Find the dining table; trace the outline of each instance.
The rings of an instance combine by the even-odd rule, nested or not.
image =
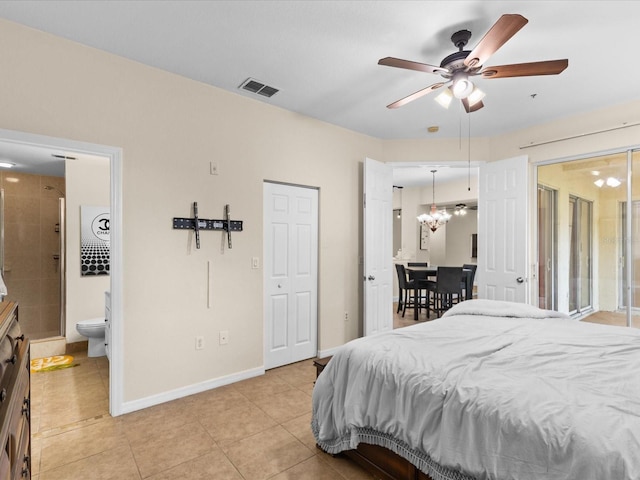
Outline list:
[[[408,266],[404,268],[408,274],[412,273],[425,273],[427,277],[435,277],[437,280],[437,274],[438,266]],[[473,295],[472,290],[473,285],[469,285],[472,277],[472,271],[468,269],[463,269],[463,278],[460,280],[465,282],[465,300],[471,299]],[[420,287],[417,281],[414,284],[414,298],[418,300]],[[415,304],[419,302],[414,302],[414,320],[418,320],[419,305]],[[429,307],[427,304],[427,310]]]

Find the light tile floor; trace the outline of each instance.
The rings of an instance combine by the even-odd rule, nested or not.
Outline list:
[[[32,407],[32,468],[34,480],[202,480],[206,479],[231,480],[275,479],[352,480],[373,478],[347,459],[327,455],[317,449],[310,428],[311,400],[315,371],[312,359],[271,370],[264,375],[115,418],[108,415],[108,364],[105,357],[89,358],[85,354],[74,354],[78,367],[31,375]],[[396,314],[394,305],[394,328],[416,324],[412,317]],[[611,323],[595,316],[591,321]],[[421,316],[419,322],[427,321],[426,316]]]
[[[108,364],[105,357],[88,358],[85,353],[73,355],[78,366],[62,370],[32,374],[32,468],[34,480],[168,480],[185,479],[248,480],[271,479],[356,480],[373,478],[349,460],[329,456],[317,449],[310,429],[311,400],[315,371],[312,360],[270,370],[265,375],[114,418],[108,414]]]

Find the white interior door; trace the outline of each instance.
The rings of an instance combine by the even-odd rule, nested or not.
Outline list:
[[[479,252],[478,257],[478,298],[513,301],[528,304],[528,215],[528,156],[520,156],[515,158],[483,164],[480,168],[478,239]]]
[[[318,191],[314,189],[264,182],[264,254],[265,368],[272,368],[314,357],[317,353],[318,228]]]
[[[392,197],[393,179],[392,166],[366,158],[364,166],[364,269],[364,323],[363,332],[365,336],[393,329],[392,302]]]

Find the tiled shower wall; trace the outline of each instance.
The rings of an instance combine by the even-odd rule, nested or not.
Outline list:
[[[4,279],[8,292],[6,299],[19,302],[19,320],[23,330],[32,340],[60,335],[60,260],[53,258],[60,254],[59,242],[60,233],[56,232],[56,225],[59,221],[59,203],[60,191],[65,192],[65,179],[61,177],[40,176],[3,171],[0,175],[1,184],[5,197],[4,213],[5,253]],[[46,185],[54,187],[54,190],[44,190]]]

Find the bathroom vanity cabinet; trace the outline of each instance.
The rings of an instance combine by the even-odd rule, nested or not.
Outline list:
[[[30,348],[29,341],[21,331],[18,321],[18,304],[14,302],[2,301],[0,305],[0,444],[0,479],[14,480],[31,478],[31,449],[30,400]]]

